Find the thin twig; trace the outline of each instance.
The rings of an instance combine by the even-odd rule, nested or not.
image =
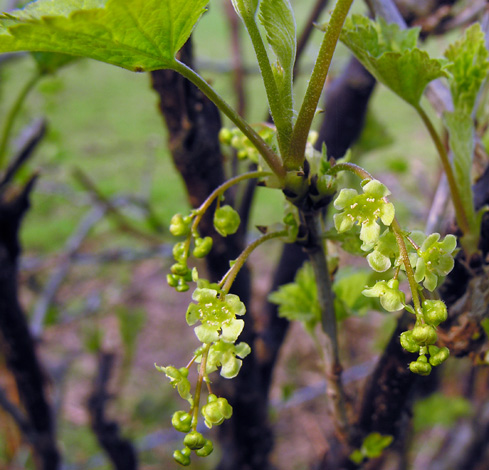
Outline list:
[[[3,192],[8,184],[15,176],[20,169],[28,160],[33,154],[35,150],[44,137],[47,128],[45,119],[38,119],[26,127],[22,133],[22,140],[19,152],[13,158],[10,164],[0,182],[0,193]]]
[[[78,182],[91,194],[100,205],[104,207],[108,214],[114,219],[121,229],[129,233],[152,243],[161,243],[160,237],[151,234],[143,231],[133,225],[108,198],[103,195],[86,173],[83,172],[80,168],[76,168],[73,173],[73,175]]]
[[[74,234],[70,237],[66,243],[63,255],[64,260],[57,264],[57,268],[51,276],[43,292],[34,308],[30,329],[34,338],[40,338],[43,331],[44,321],[47,313],[58,291],[60,286],[65,279],[71,267],[73,259],[93,227],[106,213],[106,208],[101,206],[95,206],[85,217],[79,225]]]
[[[38,436],[34,428],[33,428],[24,412],[9,399],[4,389],[0,387],[0,405],[12,418],[19,428],[22,434],[31,444],[35,445]]]

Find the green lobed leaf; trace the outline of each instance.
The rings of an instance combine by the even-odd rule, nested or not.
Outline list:
[[[473,405],[466,399],[459,396],[446,396],[439,393],[435,393],[424,399],[416,402],[414,406],[414,429],[416,433],[436,426],[441,426],[449,430],[460,418],[473,416]]]
[[[415,47],[419,29],[401,30],[398,25],[389,25],[381,18],[376,22],[360,15],[355,15],[347,19],[340,39],[350,48],[357,58],[374,77],[411,105],[417,106],[427,84],[433,80],[448,75],[443,69],[443,61],[436,59],[431,59],[428,53]]]
[[[451,62],[445,67],[450,73],[449,82],[455,110],[471,114],[475,104],[476,98],[482,84],[485,80],[489,71],[489,52],[486,48],[484,34],[481,30],[480,24],[477,23],[466,29],[466,30],[463,38],[449,46],[445,52],[445,57]]]
[[[204,11],[209,0],[39,0],[19,10],[0,16],[0,53],[19,51],[31,51],[52,52],[87,57],[135,71],[148,71],[165,68],[171,68],[175,63],[175,55],[187,40],[198,20]]]
[[[310,263],[305,263],[302,268],[298,271],[295,278],[295,282],[283,285],[276,291],[271,293],[268,298],[270,302],[278,305],[279,316],[286,318],[290,321],[301,321],[307,330],[312,330],[320,319],[320,310],[317,298],[317,291],[313,268]]]
[[[296,25],[293,11],[291,6],[289,0],[262,0],[260,4],[259,18],[265,29],[267,40],[278,59],[278,64],[273,66],[275,81],[280,92],[288,120],[292,123],[293,109],[293,93],[292,88],[293,70],[296,52]]]

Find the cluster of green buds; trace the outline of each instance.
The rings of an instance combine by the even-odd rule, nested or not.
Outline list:
[[[452,235],[447,235],[442,241],[438,232],[427,236],[420,232],[404,233],[398,228],[395,233],[393,227],[395,212],[393,205],[386,199],[390,192],[382,183],[372,179],[362,180],[363,195],[352,189],[343,189],[334,202],[335,209],[342,210],[334,216],[335,227],[339,233],[350,231],[357,223],[360,227],[359,237],[362,242],[361,251],[368,253],[366,257],[371,268],[380,273],[395,267],[394,277],[377,281],[374,286],[365,288],[362,293],[366,296],[379,298],[382,307],[389,312],[399,311],[404,308],[417,316],[413,330],[402,333],[400,340],[402,347],[409,352],[419,354],[418,359],[410,363],[409,367],[412,372],[422,375],[428,375],[434,366],[439,365],[449,357],[449,348],[435,346],[438,339],[436,329],[447,317],[447,308],[441,300],[425,300],[418,303],[416,309],[406,304],[404,292],[400,291],[398,278],[400,271],[407,271],[406,264],[410,265],[411,278],[410,285],[413,298],[419,299],[423,288],[432,292],[440,285],[444,277],[453,269],[454,263],[453,257],[456,249],[456,238]],[[378,220],[387,227],[382,233]],[[403,246],[404,256],[401,256],[400,242]]]
[[[185,241],[177,242],[173,248],[173,255],[175,262],[170,268],[171,273],[167,275],[167,281],[170,286],[175,288],[179,292],[186,292],[189,288],[189,282],[197,280],[197,274],[195,270],[188,267],[188,261],[189,253],[193,240],[193,246],[192,255],[196,258],[203,258],[207,256],[211,250],[214,242],[210,236],[201,237],[194,223],[199,214],[199,210],[195,210],[188,215],[176,214],[172,217],[170,225],[170,233],[176,237],[186,237]],[[215,212],[213,221],[214,227],[219,234],[224,237],[228,235],[233,234],[238,230],[240,223],[240,216],[232,207],[227,205],[217,207]]]
[[[189,268],[188,263],[189,251],[192,239],[194,243],[193,254],[196,258],[203,258],[212,250],[213,241],[211,237],[207,237],[201,238],[196,229],[192,230],[192,221],[196,214],[195,210],[190,215],[184,216],[181,214],[176,214],[172,217],[170,227],[170,233],[176,237],[186,237],[185,241],[176,243],[173,248],[173,255],[175,262],[170,268],[171,273],[167,275],[167,281],[170,286],[175,288],[179,292],[186,292],[189,288],[189,282],[194,281],[197,275],[196,271]]]
[[[219,134],[219,139],[222,144],[229,146],[236,150],[238,159],[247,159],[258,165],[263,166],[261,157],[257,149],[247,137],[237,128],[227,129],[229,128],[222,128]],[[257,132],[260,136],[270,147],[275,148],[276,146],[276,131],[273,126],[266,124],[262,124],[257,128]]]
[[[433,366],[437,366],[444,362],[449,356],[449,352],[448,348],[435,346],[437,339],[436,327],[441,323],[447,319],[447,309],[445,304],[439,300],[425,300],[422,305],[422,314],[417,316],[416,324],[412,330],[403,332],[400,337],[400,341],[401,345],[406,351],[419,354],[417,360],[410,363],[409,367],[411,371],[420,375],[429,375]],[[429,360],[426,356],[429,355]]]

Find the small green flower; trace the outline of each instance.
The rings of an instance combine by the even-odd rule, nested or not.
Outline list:
[[[211,346],[207,360],[207,365],[206,372],[209,374],[221,367],[220,375],[228,379],[233,378],[238,375],[242,364],[242,360],[251,352],[251,349],[247,343],[242,342],[236,345],[221,339]],[[197,362],[201,362],[199,358]]]
[[[342,212],[335,214],[334,219],[335,227],[339,233],[344,232],[351,229],[356,222],[361,225],[360,238],[363,241],[362,250],[367,251],[373,248],[380,236],[380,227],[376,219],[380,219],[384,225],[390,226],[394,219],[395,213],[394,206],[383,199],[391,193],[383,184],[376,180],[365,180],[362,182],[363,194],[359,194],[354,189],[342,189],[334,202],[334,207]]]
[[[372,269],[378,272],[386,272],[392,265],[392,259],[397,260],[399,256],[399,248],[394,233],[387,229],[379,238],[372,252],[367,255],[367,261]]]
[[[399,290],[399,281],[396,279],[392,279],[388,281],[378,281],[373,287],[362,290],[362,294],[367,297],[380,297],[380,302],[384,309],[390,312],[397,311],[403,309],[405,304],[405,294]]]
[[[434,233],[426,238],[417,252],[418,256],[415,266],[415,279],[417,283],[422,282],[425,288],[432,291],[437,287],[439,280],[448,274],[454,267],[453,253],[456,248],[456,237],[450,234],[446,236],[444,240],[440,242],[440,234]]]
[[[215,289],[204,287],[195,289],[192,298],[198,303],[191,303],[188,308],[186,316],[188,325],[193,325],[199,321],[202,323],[198,326],[194,330],[199,340],[204,343],[210,343],[218,341],[220,339],[225,342],[234,343],[241,332],[243,328],[244,324],[243,320],[237,320],[236,316],[244,315],[246,310],[244,304],[240,301],[239,297],[233,294],[224,294]]]
[[[177,388],[179,395],[184,399],[191,402],[192,396],[190,392],[191,388],[190,383],[188,379],[188,369],[184,368],[177,369],[176,367],[172,366],[163,367],[155,364],[156,369],[164,373],[170,380],[170,384],[174,387],[172,388]]]

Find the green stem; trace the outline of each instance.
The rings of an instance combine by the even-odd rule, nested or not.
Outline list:
[[[295,125],[292,134],[290,145],[290,151],[284,156],[284,166],[289,170],[299,169],[304,161],[305,148],[308,136],[329,69],[335,48],[339,38],[341,30],[353,0],[337,0],[336,4],[322,42],[316,63]]]
[[[236,260],[233,265],[223,277],[219,283],[225,293],[229,292],[230,289],[237,275],[247,260],[250,255],[257,247],[266,242],[272,239],[287,236],[287,230],[280,230],[282,231],[272,232],[264,235],[253,242],[246,247]]]
[[[6,154],[11,135],[12,128],[25,100],[29,93],[34,87],[42,76],[42,74],[37,71],[31,78],[22,88],[19,93],[7,115],[0,138],[0,168],[4,167]]]
[[[286,173],[280,158],[262,138],[258,134],[214,89],[198,74],[186,65],[176,60],[172,69],[179,73],[199,88],[246,136],[253,144],[262,156],[270,168],[278,177],[282,182]]]
[[[356,175],[363,180],[365,179],[374,180],[373,176],[366,170],[355,164],[346,162],[344,163],[338,163],[331,167],[328,171],[329,175],[333,176],[342,171],[348,171]]]
[[[422,311],[420,299],[419,297],[418,286],[414,276],[414,271],[410,262],[408,253],[403,234],[400,226],[397,220],[398,219],[394,219],[391,225],[391,228],[395,236],[396,240],[405,269],[408,280],[409,286],[411,291],[414,308],[417,314],[422,316]]]
[[[290,141],[292,130],[292,121],[287,118],[287,114],[283,107],[283,101],[276,84],[275,78],[263,40],[262,36],[257,26],[255,19],[255,14],[243,15],[243,21],[247,30],[253,46],[263,80],[268,100],[271,115],[276,126],[279,147],[282,155],[287,153]]]
[[[266,171],[253,171],[239,175],[228,180],[216,188],[199,207],[197,210],[197,214],[192,224],[192,231],[197,229],[199,223],[205,213],[212,204],[216,198],[223,194],[226,190],[239,183],[246,180],[269,176],[272,174]]]
[[[349,427],[346,410],[345,397],[341,378],[342,368],[339,357],[336,316],[334,306],[334,297],[327,261],[325,242],[321,239],[319,227],[321,217],[315,213],[303,213],[304,223],[308,231],[308,242],[305,248],[314,271],[317,287],[317,294],[321,317],[321,326],[326,338],[325,355],[327,387],[330,403],[330,410],[339,434],[343,438],[348,439]]]
[[[452,197],[453,204],[455,209],[456,219],[458,224],[464,235],[470,234],[470,225],[459,191],[454,175],[451,163],[450,162],[445,148],[442,141],[430,119],[422,107],[419,105],[414,107],[422,119],[434,143],[440,157],[443,168],[446,175]]]
[[[197,429],[199,408],[200,408],[200,401],[202,388],[202,384],[206,375],[206,365],[209,352],[211,345],[212,344],[208,344],[202,353],[201,364],[200,364],[198,380],[197,381],[192,412],[192,427],[194,431]]]

